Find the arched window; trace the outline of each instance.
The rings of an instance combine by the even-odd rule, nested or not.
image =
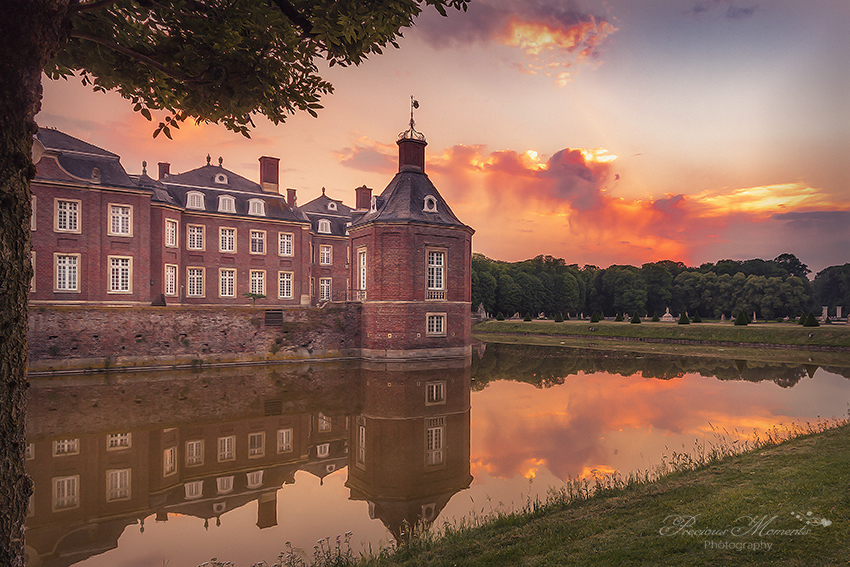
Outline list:
[[[318,220],[318,232],[321,233],[330,234],[331,230],[330,221],[325,219]]]
[[[437,201],[435,197],[431,195],[427,195],[424,199],[424,203],[423,212],[437,212]]]
[[[235,198],[231,196],[225,196],[219,196],[218,211],[223,212],[235,213]]]
[[[205,210],[204,195],[199,192],[188,192],[187,195],[187,199],[186,208],[190,209],[194,209]]]
[[[249,199],[249,215],[261,216],[265,216],[265,202],[261,199]]]

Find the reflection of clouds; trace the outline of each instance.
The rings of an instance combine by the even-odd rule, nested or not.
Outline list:
[[[774,383],[723,382],[690,374],[681,379],[663,381],[601,373],[569,377],[564,384],[541,390],[527,384],[501,381],[489,384],[484,390],[473,394],[472,458],[477,467],[496,477],[504,479],[528,475],[535,467],[547,469],[561,480],[578,477],[594,469],[617,468],[624,474],[645,466],[645,461],[624,462],[644,450],[634,445],[641,444],[657,464],[666,445],[672,450],[683,450],[677,444],[683,439],[714,439],[715,432],[727,432],[730,438],[747,439],[755,431],[764,431],[781,422],[787,423],[796,418],[805,419],[811,414],[809,394],[793,394],[800,404],[799,410],[789,400],[792,391],[781,389]],[[820,407],[814,415],[825,414],[823,398],[818,396]]]

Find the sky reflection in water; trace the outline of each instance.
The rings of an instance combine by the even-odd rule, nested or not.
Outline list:
[[[518,507],[567,479],[614,471],[651,470],[673,451],[691,451],[699,444],[711,445],[717,433],[744,440],[775,425],[847,416],[850,388],[848,368],[789,367],[748,362],[529,347],[490,345],[469,366],[444,364],[407,373],[394,369],[353,365],[304,365],[158,376],[147,375],[37,382],[31,391],[28,435],[35,456],[29,462],[37,492],[27,534],[34,565],[69,565],[192,566],[214,557],[244,564],[275,559],[288,540],[310,556],[317,539],[352,531],[355,551],[391,542],[403,523],[421,517],[451,522],[499,509]],[[77,505],[57,510],[55,480],[77,476]],[[110,501],[109,471],[130,469],[130,494]],[[234,461],[217,461],[217,439],[232,435],[237,445]],[[187,466],[186,442],[204,439],[204,464]],[[131,447],[106,450],[109,433],[132,430]],[[54,457],[56,440],[79,439],[78,453]],[[263,455],[248,456],[249,435],[265,432]],[[292,428],[292,451],[277,453],[277,431]],[[165,474],[162,451],[176,447],[175,471]],[[243,480],[263,469],[262,485],[251,488]],[[202,496],[191,498],[186,485],[201,480]],[[429,399],[428,384],[444,383],[436,401]],[[235,479],[229,492],[216,482],[231,475]]]

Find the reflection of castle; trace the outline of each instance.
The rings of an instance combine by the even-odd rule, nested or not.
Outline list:
[[[282,377],[266,368],[251,376],[201,375],[115,384],[104,382],[65,386],[38,385],[29,394],[27,466],[35,485],[28,518],[27,539],[28,565],[66,566],[114,548],[125,528],[155,514],[156,521],[167,521],[170,513],[204,518],[206,526],[219,523],[222,514],[253,501],[258,501],[257,526],[261,529],[277,525],[277,491],[301,470],[321,478],[348,465],[351,499],[368,499],[373,517],[380,518],[398,539],[406,523],[431,522],[456,492],[469,486],[469,360],[455,363],[460,367],[408,372],[368,369],[347,365],[310,369],[310,381],[298,374]],[[320,396],[308,384],[323,383]]]
[[[413,371],[379,365],[363,370],[361,378],[362,410],[350,431],[351,452],[347,486],[351,489],[351,498],[369,501],[370,517],[380,519],[398,541],[405,537],[409,529],[419,523],[430,525],[455,493],[468,487],[473,479],[470,473],[470,366],[462,363],[457,366],[436,368],[425,366]]]

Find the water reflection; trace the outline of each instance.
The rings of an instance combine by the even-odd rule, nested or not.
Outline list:
[[[647,469],[667,446],[706,431],[710,422],[720,427],[764,427],[789,419],[845,414],[850,393],[847,368],[828,368],[812,380],[817,368],[738,361],[508,345],[486,345],[470,361],[393,365],[327,363],[160,374],[127,374],[33,381],[28,406],[28,467],[36,484],[28,518],[27,547],[30,565],[196,565],[214,556],[246,564],[275,558],[286,540],[309,551],[317,538],[353,530],[355,545],[375,546],[389,534],[398,541],[412,525],[462,517],[480,510],[481,502],[512,502],[536,476],[535,494],[564,479],[597,471]]]

